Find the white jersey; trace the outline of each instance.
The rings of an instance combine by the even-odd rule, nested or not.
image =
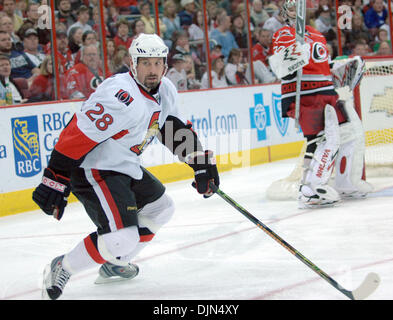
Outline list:
[[[121,73],[105,80],[88,99],[84,102],[80,111],[76,113],[74,119],[61,135],[56,150],[76,160],[86,154],[84,159],[80,166],[85,169],[111,170],[128,175],[135,179],[141,179],[143,174],[140,165],[140,155],[159,132],[168,116],[172,115],[180,119],[177,106],[177,90],[169,79],[163,77],[158,91],[154,98],[139,87],[130,73]],[[76,135],[75,131],[82,141],[76,142],[70,138]]]

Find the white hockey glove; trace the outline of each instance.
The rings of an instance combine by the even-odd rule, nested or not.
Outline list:
[[[306,43],[302,45],[300,42],[295,42],[295,43],[278,51],[273,55],[269,59],[269,63],[272,70],[278,78],[282,78],[297,71],[305,66],[309,63],[310,55],[310,44]]]
[[[354,57],[349,59],[343,60],[339,60],[334,63],[332,70],[333,82],[335,87],[338,88],[349,86],[350,90],[352,90],[359,84],[365,70],[365,63],[363,59],[359,56]]]

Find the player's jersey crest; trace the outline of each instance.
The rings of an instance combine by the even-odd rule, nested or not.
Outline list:
[[[150,120],[146,135],[142,143],[131,147],[131,151],[132,151],[138,155],[142,154],[146,147],[151,143],[154,138],[158,133],[160,129],[159,126],[159,119],[160,111],[155,111],[157,112],[154,112]]]

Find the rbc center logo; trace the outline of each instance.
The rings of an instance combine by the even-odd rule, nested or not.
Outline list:
[[[268,105],[264,105],[263,98],[263,93],[254,94],[254,107],[250,108],[250,116],[251,128],[257,129],[257,135],[258,141],[265,140],[267,139],[266,128],[271,125],[270,114]]]
[[[40,153],[38,127],[38,121],[36,116],[28,116],[30,117],[12,118],[11,121],[12,132],[14,151],[15,165],[16,175],[22,177],[31,177],[41,172],[42,167]]]

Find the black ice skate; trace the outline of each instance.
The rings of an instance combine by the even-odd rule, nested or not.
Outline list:
[[[69,279],[71,275],[70,273],[63,269],[62,260],[63,262],[64,255],[62,255],[53,259],[50,265],[45,268],[44,275],[42,293],[42,299],[48,299],[55,300],[59,298],[63,291],[65,286]]]

